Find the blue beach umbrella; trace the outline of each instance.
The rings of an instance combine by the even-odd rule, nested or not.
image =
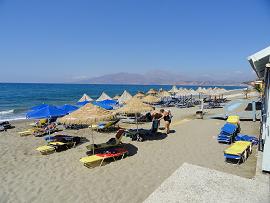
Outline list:
[[[91,103],[88,101],[81,101],[83,102],[78,102],[75,104],[82,106],[83,106],[88,103]]]
[[[34,119],[51,118],[60,117],[65,115],[67,114],[64,110],[60,109],[55,106],[49,105],[48,105],[44,107],[36,110],[34,110],[27,112],[26,117],[26,118],[30,119]]]
[[[113,108],[114,107],[101,103],[103,102],[93,102],[93,104],[107,110],[112,110]]]
[[[99,102],[105,105],[112,106],[114,106],[118,104],[118,102],[114,100],[107,100],[109,99],[101,101]]]
[[[48,106],[48,104],[40,104],[42,105],[38,105],[31,108],[31,110],[36,111],[34,110],[39,110],[40,109]]]
[[[58,108],[63,110],[67,113],[70,113],[78,109],[78,107],[72,105],[66,104],[65,104],[61,106],[58,106]]]

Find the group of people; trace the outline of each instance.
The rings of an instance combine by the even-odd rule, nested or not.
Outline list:
[[[159,127],[160,123],[160,122],[163,118],[165,122],[165,129],[167,134],[171,133],[170,132],[170,126],[172,119],[173,116],[172,115],[170,110],[169,109],[165,110],[166,109],[160,109],[159,111],[153,110],[151,113],[150,111],[151,115],[151,116],[153,123],[153,125],[155,121]]]

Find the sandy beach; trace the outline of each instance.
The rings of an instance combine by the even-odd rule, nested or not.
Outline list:
[[[172,129],[173,133],[142,142],[131,141],[130,138],[124,137],[123,141],[131,154],[125,159],[110,163],[104,166],[91,169],[83,166],[79,161],[80,158],[85,156],[87,142],[69,150],[45,156],[34,150],[39,146],[46,144],[43,138],[39,138],[31,136],[25,137],[19,137],[18,132],[29,128],[29,121],[22,121],[12,122],[16,127],[0,134],[0,155],[1,159],[0,172],[1,183],[0,190],[1,202],[112,202],[142,202],[168,177],[179,167],[184,163],[188,163],[224,172],[247,178],[252,178],[255,176],[257,147],[254,147],[253,152],[246,162],[240,165],[229,164],[224,161],[223,151],[229,145],[218,144],[216,138],[225,121],[221,120],[203,120],[195,119],[195,113],[199,107],[185,109],[171,108],[173,115]],[[250,135],[259,135],[259,122],[243,121],[241,124],[242,133]],[[88,128],[79,130],[64,130],[67,134],[72,135],[83,136],[91,141],[91,132]],[[95,143],[105,142],[116,133],[100,133],[94,132]],[[221,109],[212,109],[208,113],[219,113]],[[139,126],[150,130],[150,123]]]

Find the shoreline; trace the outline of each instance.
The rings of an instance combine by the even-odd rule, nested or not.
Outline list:
[[[7,109],[0,111],[0,122],[5,121],[13,121],[25,119],[25,118],[21,116],[27,112],[27,110],[26,110],[22,112],[17,113],[13,113],[16,112],[16,108],[10,108],[8,109]],[[243,89],[243,88],[241,89],[237,89],[227,90],[226,94],[225,92],[224,95],[225,97],[229,95],[237,94],[237,96],[240,96]],[[73,102],[71,100],[70,104],[75,102]],[[30,108],[31,108],[31,106],[27,107]],[[229,98],[231,97],[230,95]]]

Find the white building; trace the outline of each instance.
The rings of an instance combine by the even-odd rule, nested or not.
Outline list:
[[[270,46],[248,57],[248,60],[254,70],[259,78],[260,79],[264,81],[265,87],[262,104],[263,102],[262,117],[262,133],[261,135],[263,155],[262,166],[262,170],[265,171],[270,172],[270,116],[270,64]]]

